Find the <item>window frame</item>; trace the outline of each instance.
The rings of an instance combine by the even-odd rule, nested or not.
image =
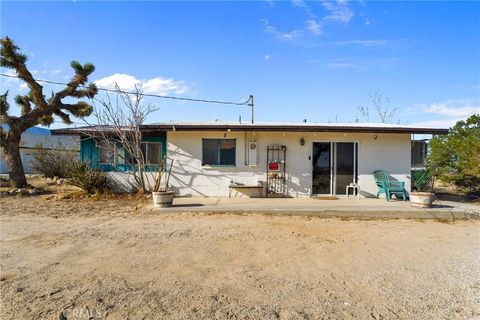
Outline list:
[[[159,141],[143,141],[142,140],[141,145],[145,145],[145,153],[144,155],[145,165],[164,165],[163,160],[163,142]],[[154,144],[159,145],[159,153],[160,161],[163,163],[147,163],[148,161],[149,150],[148,145],[150,144]]]
[[[99,165],[111,165],[116,166],[115,159],[117,151],[117,148],[116,141],[114,140],[101,139],[103,140],[99,140],[96,144],[97,149],[98,147],[98,161]],[[101,146],[102,143],[108,143],[113,145],[113,151],[112,162],[102,162],[102,151],[104,151],[107,149]]]
[[[124,165],[132,165],[126,160],[128,159],[123,159],[124,164],[117,161],[118,155],[119,150],[123,149],[125,153],[129,153],[120,142],[115,140],[110,140],[102,139],[97,142],[96,145],[98,149],[98,161],[99,165],[109,165],[113,166]],[[145,154],[143,154],[145,162],[145,165],[156,165],[160,166],[163,162],[163,142],[159,141],[142,141],[141,144],[145,146]],[[149,152],[150,152],[149,144],[153,144],[158,145],[159,149],[159,156],[161,163],[153,163],[147,164]],[[101,146],[102,143],[108,143],[112,145],[113,153],[111,162],[102,162],[102,151],[106,151],[106,148]]]
[[[236,160],[237,154],[237,139],[235,138],[202,138],[201,153],[201,166],[204,167],[236,167],[237,165],[237,158]],[[215,140],[219,141],[226,140],[233,140],[234,144],[234,160],[233,164],[209,164],[204,162],[204,141],[207,140]],[[218,156],[217,161],[220,162],[219,143],[217,146],[217,152]]]
[[[428,156],[428,142],[425,140],[413,140],[412,139],[410,155],[411,153],[411,167],[414,168],[425,168],[427,156]],[[419,148],[418,152],[414,152],[417,151],[415,146],[419,146]],[[418,156],[419,159],[415,159],[415,156]],[[419,162],[415,161],[417,160],[421,160]]]

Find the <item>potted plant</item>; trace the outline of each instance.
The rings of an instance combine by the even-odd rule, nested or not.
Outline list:
[[[431,174],[431,170],[426,169],[426,170],[417,171],[414,175],[412,171],[412,176],[416,175],[414,179],[415,183],[412,189],[415,191],[410,192],[409,196],[411,205],[415,207],[428,208],[432,206],[434,199],[435,195],[434,190],[434,175]]]
[[[155,182],[152,191],[153,206],[159,208],[168,207],[172,206],[173,201],[175,194],[175,192],[169,189],[169,180],[172,168],[173,162],[173,158],[170,163],[166,179],[165,185],[162,189],[162,178],[164,177],[163,172],[164,168],[163,164],[159,167],[157,174],[154,179]]]

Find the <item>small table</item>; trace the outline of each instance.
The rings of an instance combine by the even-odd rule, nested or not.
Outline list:
[[[349,189],[351,188],[353,192],[353,195],[355,195],[355,190],[357,193],[357,198],[360,199],[360,186],[357,184],[346,185],[346,195],[348,199],[349,197]]]

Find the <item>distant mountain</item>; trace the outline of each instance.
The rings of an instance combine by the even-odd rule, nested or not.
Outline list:
[[[27,129],[25,133],[27,134],[36,135],[47,136],[51,136],[51,133],[49,129],[38,127],[34,127]],[[8,129],[8,127],[6,124],[2,124],[1,127],[5,128],[3,129]]]
[[[26,130],[27,135],[28,134],[37,135],[41,135],[50,136],[51,134],[50,130],[45,128],[37,127],[33,127]]]

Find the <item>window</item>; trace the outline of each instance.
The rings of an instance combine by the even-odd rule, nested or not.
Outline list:
[[[162,162],[162,143],[160,142],[143,142],[141,146],[143,154],[144,154],[146,164],[161,164]]]
[[[420,140],[414,140],[416,141],[412,141],[411,150],[411,164],[412,168],[424,168],[425,166],[425,159],[427,155],[427,145],[426,141]]]
[[[98,142],[99,154],[99,160],[100,164],[112,164],[114,163],[115,153],[115,142],[113,141],[106,140],[102,140]]]
[[[236,156],[236,139],[203,139],[202,152],[202,165],[223,166],[235,166],[236,164],[235,160]]]
[[[129,165],[133,163],[134,163],[133,159],[130,155],[130,154],[124,147],[121,142],[117,142],[115,146],[115,164],[118,165]]]
[[[99,150],[99,160],[100,164],[123,165],[130,165],[137,162],[124,147],[121,142],[112,141],[106,140],[100,140],[97,145]],[[158,165],[162,163],[162,142],[142,142],[141,146],[142,154],[144,155],[145,163],[146,164]]]
[[[98,142],[99,154],[99,160],[100,164],[108,164],[117,165],[130,164],[132,160],[130,155],[120,142],[113,141],[107,140],[102,140]]]

